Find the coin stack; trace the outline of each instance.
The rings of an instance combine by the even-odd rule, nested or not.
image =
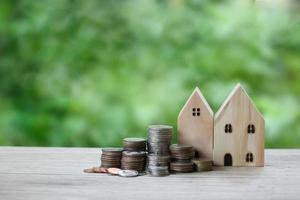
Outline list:
[[[147,143],[148,153],[148,170],[151,175],[156,176],[164,176],[169,175],[170,153],[169,147],[171,143],[172,137],[172,131],[173,127],[172,126],[160,125],[151,125],[148,129],[148,139]]]
[[[145,171],[146,159],[146,152],[144,151],[123,151],[122,156],[121,168],[127,170],[134,170],[140,172],[140,173]]]
[[[170,161],[170,155],[162,155],[152,154],[148,154],[148,165],[151,166],[165,166],[169,167]]]
[[[146,140],[143,138],[124,138],[123,141],[123,146],[125,151],[146,151]]]
[[[146,161],[146,140],[143,138],[124,138],[123,141],[123,146],[125,151],[123,153],[121,164],[122,169],[129,170],[135,170],[141,173],[145,171]]]
[[[120,168],[121,164],[121,160],[122,154],[123,149],[121,148],[102,148],[101,161],[101,167],[108,168]]]
[[[171,171],[176,172],[193,172],[194,170],[194,164],[192,161],[193,158],[195,153],[193,147],[189,145],[184,145],[174,144],[170,146],[171,156],[171,160],[170,167]]]
[[[194,164],[191,162],[183,163],[185,162],[180,163],[182,162],[171,162],[170,167],[171,171],[173,172],[184,173],[193,172],[194,170]]]
[[[162,177],[160,176],[165,176],[169,175],[169,167],[167,166],[149,166],[148,169],[149,173],[153,176]]]
[[[196,159],[192,160],[193,164],[194,163],[196,171],[200,172],[207,171],[212,171],[212,168],[213,164],[212,160]]]

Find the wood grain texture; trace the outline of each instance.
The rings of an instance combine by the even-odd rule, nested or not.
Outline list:
[[[214,171],[172,175],[167,177],[152,177],[147,175],[135,178],[124,178],[102,174],[88,174],[81,172],[84,168],[97,165],[99,164],[99,158],[100,150],[96,148],[34,148],[12,147],[0,147],[0,199],[7,200],[29,199],[33,200],[88,199],[122,199],[143,200],[150,199],[163,200],[186,199],[255,199],[259,200],[278,199],[299,199],[300,193],[300,150],[266,150],[266,165],[264,168],[232,167],[215,167]]]
[[[202,94],[199,88],[196,88],[191,95],[182,109],[178,116],[177,125],[178,143],[183,144],[188,144],[193,146],[198,153],[200,157],[212,160],[213,152],[213,122],[214,124],[213,112],[210,107],[206,100]]]
[[[264,120],[252,101],[240,84],[238,84],[215,115],[214,130],[214,149],[213,158],[214,164],[220,166],[224,165],[224,156],[228,153],[232,155],[232,166],[264,166],[264,131],[265,127]],[[225,125],[229,123],[232,127],[232,133],[225,133]],[[246,156],[249,152],[253,154],[253,162],[246,162]],[[248,125],[254,125],[255,129],[255,133],[251,134],[248,133]]]

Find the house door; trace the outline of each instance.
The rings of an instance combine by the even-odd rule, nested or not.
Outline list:
[[[232,157],[230,153],[226,153],[224,157],[224,166],[232,166]]]

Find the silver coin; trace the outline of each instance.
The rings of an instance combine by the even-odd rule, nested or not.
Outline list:
[[[169,173],[168,166],[149,166],[148,171],[151,174],[149,175],[156,176],[165,176],[169,175]]]
[[[138,171],[132,170],[120,170],[118,173],[119,176],[124,177],[134,177],[138,176],[139,172],[138,174]]]
[[[116,153],[120,152],[120,154],[123,150],[123,148],[113,147],[106,147],[108,148],[103,148],[101,149],[103,153],[104,152],[112,153],[116,152]]]
[[[146,139],[142,138],[124,138],[123,141],[128,142],[146,142]]]
[[[174,128],[172,126],[164,125],[150,125],[148,128],[148,129],[153,130],[160,130],[163,131],[161,130],[166,131],[171,130]]]
[[[124,151],[122,155],[123,155],[123,159],[125,157],[133,157],[131,158],[136,157],[134,158],[139,157],[140,158],[141,157],[145,157],[147,153],[148,152],[142,151],[138,152],[130,151]]]
[[[170,160],[170,155],[162,155],[152,154],[148,154],[148,158],[149,162],[151,160],[156,161],[169,162]]]

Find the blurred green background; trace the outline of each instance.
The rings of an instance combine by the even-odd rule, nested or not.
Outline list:
[[[266,118],[266,147],[300,147],[300,17],[299,1],[264,2],[217,0],[87,0],[2,0],[0,4],[0,145],[51,146],[117,146],[121,144],[121,138],[129,136],[139,136],[146,137],[146,129],[149,124],[170,124],[176,126],[177,115],[196,85],[199,86],[215,112],[236,84],[241,82]]]

